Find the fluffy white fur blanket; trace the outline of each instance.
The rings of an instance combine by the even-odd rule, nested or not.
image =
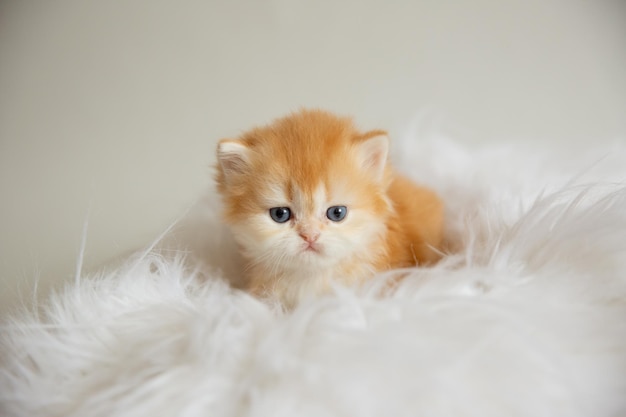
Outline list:
[[[168,250],[150,248],[101,274],[79,277],[37,310],[5,320],[1,333],[0,414],[10,416],[451,416],[626,416],[626,150],[619,146],[574,155],[570,149],[491,147],[469,150],[441,138],[427,141],[409,137],[402,143],[395,143],[397,164],[409,175],[439,190],[447,204],[448,236],[458,243],[456,250],[435,267],[410,269],[406,280],[395,293],[382,298],[374,295],[387,277],[376,278],[368,288],[337,288],[333,295],[309,300],[288,314],[229,287],[223,278],[236,279],[241,265],[231,240],[220,224],[213,193],[180,223],[178,233],[169,233]]]

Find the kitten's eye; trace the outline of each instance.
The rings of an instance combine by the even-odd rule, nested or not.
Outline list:
[[[285,207],[276,207],[269,210],[271,218],[276,222],[279,223],[283,223],[289,220],[291,216],[291,212],[289,208]]]
[[[347,207],[345,206],[332,206],[327,210],[326,214],[329,220],[336,222],[338,222],[344,219],[347,213]]]

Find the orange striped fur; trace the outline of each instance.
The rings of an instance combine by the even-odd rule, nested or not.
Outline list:
[[[224,139],[218,143],[217,185],[225,206],[224,218],[230,226],[246,260],[248,289],[259,296],[279,298],[286,306],[293,306],[304,297],[327,291],[332,280],[350,284],[367,279],[377,271],[429,263],[437,259],[436,250],[442,242],[443,212],[442,202],[433,191],[419,186],[393,172],[387,161],[388,139],[384,131],[360,133],[351,120],[318,110],[302,110],[262,127],[252,129],[237,139]],[[283,223],[275,222],[269,210],[276,207],[289,208],[290,218]],[[329,207],[346,207],[347,215],[339,221],[334,221],[326,214]]]

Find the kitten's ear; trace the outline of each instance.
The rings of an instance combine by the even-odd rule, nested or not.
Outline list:
[[[249,154],[249,149],[241,140],[228,139],[224,139],[219,141],[217,148],[217,157],[225,178],[227,180],[234,175],[240,174],[246,171],[250,163]]]
[[[387,161],[389,142],[388,137],[386,133],[377,131],[372,133],[371,135],[366,135],[366,138],[357,144],[359,159],[362,167],[371,173],[378,180],[382,180],[384,174]]]

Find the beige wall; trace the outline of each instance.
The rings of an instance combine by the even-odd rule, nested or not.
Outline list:
[[[2,311],[14,303],[18,288],[27,295],[35,277],[40,276],[43,285],[71,276],[78,253],[83,222],[89,216],[86,263],[89,269],[152,239],[198,196],[209,180],[215,140],[302,106],[319,106],[355,115],[364,127],[381,127],[397,133],[416,115],[421,115],[425,131],[440,131],[470,143],[490,141],[553,141],[584,145],[626,137],[626,8],[622,1],[542,0],[516,1],[479,0],[437,1],[176,1],[13,1],[0,2],[0,299]]]

